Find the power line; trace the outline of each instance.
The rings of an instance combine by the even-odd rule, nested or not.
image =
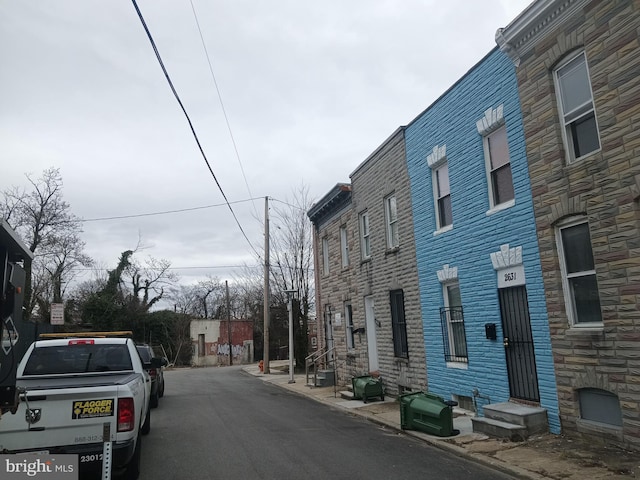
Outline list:
[[[210,71],[217,94],[229,133],[230,137],[242,175],[250,197],[254,197],[249,186],[241,160],[237,146],[226,111],[222,98],[222,97],[212,65],[200,25],[196,11],[192,0],[190,2],[194,17],[201,40]],[[257,218],[259,216],[254,202],[253,204],[254,209]]]
[[[228,265],[206,266],[198,266],[176,267],[167,267],[166,270],[185,270],[208,269],[238,268],[262,268],[262,265],[258,264],[254,265]],[[78,267],[69,269],[77,272],[82,271],[109,271],[115,268],[82,268]],[[161,270],[165,268],[161,267],[144,267],[144,269],[149,270]]]
[[[90,222],[111,220],[132,218],[161,215],[186,212],[217,207],[225,206],[228,204],[223,203],[219,204],[215,204],[181,209],[145,213],[118,216],[102,217],[84,219],[79,220],[82,222]],[[256,200],[256,197],[247,199],[230,202],[232,204],[237,204]]]
[[[151,44],[157,59],[174,96],[184,114],[196,143],[205,162],[213,178],[241,232],[247,242],[256,255],[261,256],[254,247],[246,234],[224,192],[207,158],[191,120],[172,82],[165,66],[162,60],[158,49],[148,27],[138,6],[135,0],[131,0]]]
[[[268,197],[272,200],[276,202],[281,203],[290,207],[300,210],[304,211],[305,209],[299,206],[291,204],[281,200],[271,197]]]

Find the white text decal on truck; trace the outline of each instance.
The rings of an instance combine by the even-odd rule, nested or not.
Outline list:
[[[102,400],[80,401],[73,401],[72,418],[75,419],[90,418],[112,416],[114,415],[114,399],[103,399]]]

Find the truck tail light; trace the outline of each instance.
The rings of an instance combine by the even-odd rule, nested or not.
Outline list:
[[[92,345],[96,342],[92,339],[76,339],[72,340],[69,340],[68,344],[69,346],[74,345]]]
[[[118,417],[117,431],[120,432],[133,431],[135,424],[135,415],[134,400],[130,396],[125,398],[118,398],[118,409],[117,413]]]

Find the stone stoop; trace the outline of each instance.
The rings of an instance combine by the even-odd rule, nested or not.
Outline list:
[[[548,432],[547,410],[539,407],[533,407],[510,402],[502,402],[504,403],[491,404],[483,406],[484,417],[472,417],[473,432],[483,433],[492,437],[503,438],[512,441],[521,441],[526,439],[533,434]]]
[[[335,382],[335,374],[333,369],[320,369],[317,374],[315,387],[322,387],[333,386]]]

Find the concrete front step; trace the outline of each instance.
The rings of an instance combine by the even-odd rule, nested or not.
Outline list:
[[[483,433],[491,437],[507,439],[511,441],[522,441],[529,437],[529,433],[526,427],[520,425],[484,417],[471,417],[473,432]]]
[[[341,391],[339,392],[341,397],[342,398],[346,400],[353,400],[354,394],[353,396],[353,391],[348,390],[346,391]]]
[[[527,430],[529,434],[544,433],[548,432],[548,422],[546,409],[539,407],[535,407],[509,402],[501,402],[503,403],[490,404],[483,406],[484,418],[521,426]]]

